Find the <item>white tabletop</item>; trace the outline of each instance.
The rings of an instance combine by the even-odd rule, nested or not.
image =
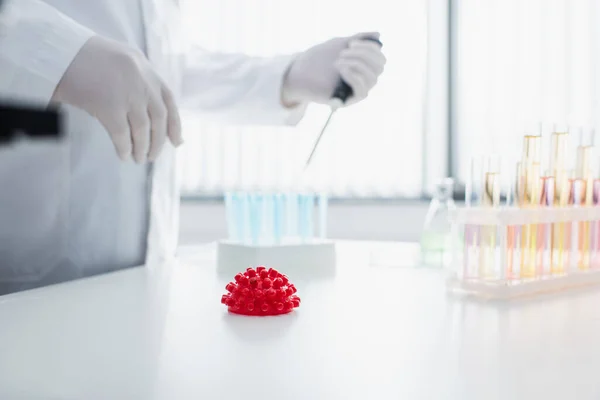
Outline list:
[[[0,399],[242,399],[246,400],[417,399],[600,399],[600,290],[501,304],[460,300],[446,294],[442,272],[412,267],[416,247],[402,246],[398,260],[403,266],[382,266],[390,255],[366,243],[341,243],[338,247],[339,264],[334,278],[309,279],[299,271],[286,271],[299,290],[303,305],[291,315],[271,318],[257,318],[229,315],[219,301],[227,279],[216,272],[213,247],[187,248],[181,262],[159,276],[140,268],[0,298]]]

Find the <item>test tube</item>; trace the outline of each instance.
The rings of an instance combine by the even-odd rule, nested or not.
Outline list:
[[[252,245],[257,245],[261,242],[262,226],[262,219],[264,207],[263,206],[263,202],[264,196],[260,193],[253,193],[248,196],[250,217],[249,220],[249,225],[250,237]]]
[[[538,275],[548,275],[552,273],[552,263],[551,259],[552,245],[552,230],[553,228],[551,223],[538,225],[538,242],[537,255]],[[540,184],[541,192],[539,202],[541,208],[554,206],[554,200],[555,180],[549,169],[541,178]]]
[[[298,229],[299,217],[299,195],[295,193],[285,193],[285,209],[286,214],[285,235],[290,238],[298,238],[300,233]]]
[[[465,227],[463,277],[466,279],[479,278],[479,273],[481,226],[467,223]],[[465,196],[465,201],[466,207],[477,207],[482,205],[485,164],[485,157],[481,156],[476,156],[471,159],[470,168],[470,175],[466,185]]]
[[[519,225],[508,225],[506,228],[506,256],[504,264],[505,266],[505,278],[509,279],[513,279],[515,275],[515,256],[517,252],[518,234],[520,228]],[[505,205],[507,208],[516,206],[517,202],[517,186],[518,176],[516,167],[517,163],[510,162],[506,164],[505,170],[508,172],[502,174],[503,180],[503,191],[505,194]]]
[[[528,259],[529,254],[527,250],[529,237],[526,225],[521,224],[516,226],[515,233],[515,246],[513,270],[511,274],[513,278],[518,279],[522,278]],[[515,198],[515,204],[520,208],[524,208],[527,206],[526,195],[526,168],[524,162],[518,162],[516,166]]]
[[[482,202],[485,207],[498,207],[500,203],[500,189],[501,185],[500,176],[500,158],[496,156],[490,156],[487,161],[487,167],[484,174],[484,189],[482,195]]]
[[[229,240],[233,241],[237,241],[236,223],[235,221],[233,199],[233,193],[229,192],[225,192],[225,219],[227,222],[227,236]]]
[[[325,193],[320,193],[318,197],[318,209],[319,215],[318,219],[319,223],[319,238],[325,239],[327,235],[326,229],[327,231],[327,222],[328,200],[328,195]]]
[[[314,198],[314,194],[301,194],[299,198],[300,198],[299,221],[300,226],[299,228],[301,240],[305,241],[313,237],[313,227],[314,225],[313,220]]]
[[[526,164],[540,163],[541,149],[541,135],[528,135],[530,134],[524,136],[522,157],[521,161]]]
[[[273,244],[275,240],[275,216],[274,193],[267,192],[262,194],[262,207],[260,211],[261,227],[260,237],[262,242],[266,243]]]
[[[594,221],[595,229],[595,235],[593,243],[594,243],[594,254],[593,265],[596,269],[600,267],[600,220]],[[600,177],[593,180],[593,202],[596,207],[600,207]]]
[[[550,159],[549,167],[551,176],[558,177],[558,173],[564,171],[566,164],[566,153],[568,144],[569,136],[568,132],[553,132],[551,136]],[[555,190],[555,194],[558,195],[559,191]]]
[[[523,179],[521,191],[521,206],[527,208],[537,207],[539,202],[540,188],[540,168],[541,136],[537,135],[525,135],[524,137],[522,158],[520,166],[520,175]],[[521,237],[521,278],[532,278],[536,276],[537,242],[537,233],[538,229],[537,224],[525,224]]]
[[[540,227],[544,228],[544,225],[536,224],[532,224],[530,227],[530,235],[531,235],[529,251],[530,251],[529,267],[528,268],[532,277],[538,276],[539,269],[541,258],[541,254],[539,251],[541,239],[539,235],[540,231]],[[539,207],[542,191],[541,168],[540,163],[533,163],[530,167],[530,174],[529,178],[532,181],[529,186],[531,192],[529,195],[531,208]]]
[[[250,237],[249,224],[250,220],[249,197],[248,193],[240,192],[232,193],[232,202],[234,210],[233,215],[235,223],[235,230],[238,236],[237,242],[242,243],[247,243]]]
[[[562,274],[566,272],[570,263],[570,259],[572,254],[571,247],[571,230],[572,224],[568,222],[561,222],[557,224],[558,226],[558,249],[557,253],[558,261],[558,273]],[[558,206],[562,208],[571,206],[571,196],[573,180],[571,177],[571,170],[564,170],[560,172],[560,184],[557,184],[557,188],[560,192],[558,196],[559,201]]]
[[[498,277],[497,272],[503,268],[496,256],[496,249],[498,244],[497,229],[495,225],[483,225],[481,228],[481,239],[479,267],[479,277],[485,279],[493,279]],[[482,207],[495,208],[500,206],[500,189],[501,185],[500,178],[500,157],[492,156],[487,158],[486,166],[484,176],[484,183],[482,195]]]
[[[566,169],[567,161],[567,149],[569,141],[569,133],[565,131],[558,132],[556,131],[551,134],[550,160],[549,165],[550,172],[546,175],[554,177],[554,199],[552,206],[564,207],[568,204],[569,188],[568,178]],[[565,235],[567,228],[564,222],[552,223],[551,229],[550,252],[551,274],[562,274],[564,271],[564,266],[566,262],[565,253]]]
[[[578,201],[578,206],[583,206],[590,207],[593,203],[593,180],[590,165],[593,149],[593,132],[585,136],[582,128],[580,131],[580,143],[577,148],[576,169],[576,178],[573,189],[577,198],[573,199]],[[591,227],[589,221],[581,221],[578,225],[578,268],[581,270],[587,270],[590,266],[590,241]]]
[[[518,174],[517,193],[519,206],[523,208],[532,208],[538,205],[540,194],[540,167],[539,163],[531,163],[528,165],[522,162],[517,165]],[[537,248],[537,235],[538,229],[537,224],[526,224],[521,226],[520,233],[520,276],[522,278],[530,278],[535,277],[536,270]]]
[[[279,193],[273,195],[273,236],[275,244],[280,244],[282,239],[283,233],[283,228],[285,212],[284,207],[284,196]]]

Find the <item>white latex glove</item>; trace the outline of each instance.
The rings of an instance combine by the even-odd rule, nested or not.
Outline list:
[[[313,47],[298,55],[291,65],[286,75],[282,88],[282,102],[287,106],[293,106],[300,103],[313,102],[324,104],[331,104],[331,97],[340,77],[352,88],[353,94],[344,105],[354,104],[366,98],[369,92],[375,85],[384,68],[386,59],[377,43],[360,39],[367,37],[379,38],[379,33],[362,33],[349,37],[332,39]]]
[[[174,146],[179,146],[182,142],[179,114],[171,92],[156,73],[143,54],[111,40],[95,36],[85,44],[66,71],[55,91],[52,101],[69,104],[82,109],[98,119],[109,133],[118,155],[122,160],[126,160],[132,155],[136,162],[141,163],[155,160],[168,137]]]

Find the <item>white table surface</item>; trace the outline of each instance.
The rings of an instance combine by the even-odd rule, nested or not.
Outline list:
[[[219,301],[228,280],[216,271],[213,245],[182,250],[181,262],[158,277],[144,267],[0,298],[0,399],[242,399],[246,400],[417,399],[600,399],[600,290],[502,304],[471,301],[447,296],[441,271],[410,267],[415,261],[416,247],[404,246],[395,253],[402,266],[382,266],[392,254],[377,244],[339,243],[336,276],[311,280],[299,271],[286,271],[299,290],[303,305],[291,315],[272,318],[257,318],[229,315]]]

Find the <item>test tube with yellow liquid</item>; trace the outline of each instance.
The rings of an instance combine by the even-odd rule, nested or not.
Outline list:
[[[520,207],[525,208],[533,208],[538,206],[540,199],[540,182],[541,174],[540,170],[541,136],[537,135],[526,135],[524,138],[522,160],[518,167],[519,182],[522,184],[519,190],[521,197],[519,203]],[[521,237],[521,246],[520,274],[521,278],[532,278],[536,276],[537,258],[537,234],[538,228],[537,224],[527,224],[522,228]]]
[[[594,232],[592,244],[593,248],[593,259],[591,263],[591,267],[596,268],[600,268],[600,220],[597,220],[593,222],[594,224]],[[593,203],[595,207],[600,207],[600,176],[593,181]]]
[[[554,177],[554,197],[553,206],[564,207],[569,206],[570,184],[568,173],[566,169],[567,161],[567,148],[569,140],[569,132],[554,132],[551,136],[550,163],[550,170],[549,174]],[[550,244],[551,274],[563,274],[568,263],[568,254],[567,237],[567,231],[570,239],[570,224],[563,222],[552,223]]]
[[[479,265],[479,276],[485,279],[490,279],[497,278],[501,268],[505,268],[500,263],[499,257],[496,256],[498,243],[497,226],[481,226],[481,243]],[[482,195],[482,207],[500,207],[500,201],[501,179],[500,162],[500,158],[493,156],[488,158],[484,175]]]
[[[593,178],[590,165],[593,149],[593,136],[586,140],[584,140],[582,131],[579,145],[576,154],[576,165],[575,176],[572,182],[572,193],[571,198],[573,206],[586,207],[590,207],[593,203]],[[582,221],[577,224],[577,240],[576,244],[577,248],[577,266],[579,270],[586,270],[590,268],[590,245],[591,227],[589,221]]]
[[[518,278],[519,274],[518,267],[519,263],[514,261],[520,259],[519,246],[520,225],[512,224],[506,226],[506,262],[505,277],[510,280],[513,279]],[[505,182],[506,202],[506,206],[509,207],[515,206],[518,202],[520,197],[519,193],[519,189],[521,186],[519,183],[519,175],[520,163],[516,163],[516,168],[507,168],[510,172],[504,177],[508,180]]]
[[[548,275],[552,274],[552,261],[551,257],[552,249],[552,242],[553,224],[549,223],[543,223],[538,226],[537,266],[539,276],[540,275]],[[540,192],[540,207],[552,207],[554,203],[555,178],[550,171],[547,171],[541,178],[540,183],[541,194]]]

